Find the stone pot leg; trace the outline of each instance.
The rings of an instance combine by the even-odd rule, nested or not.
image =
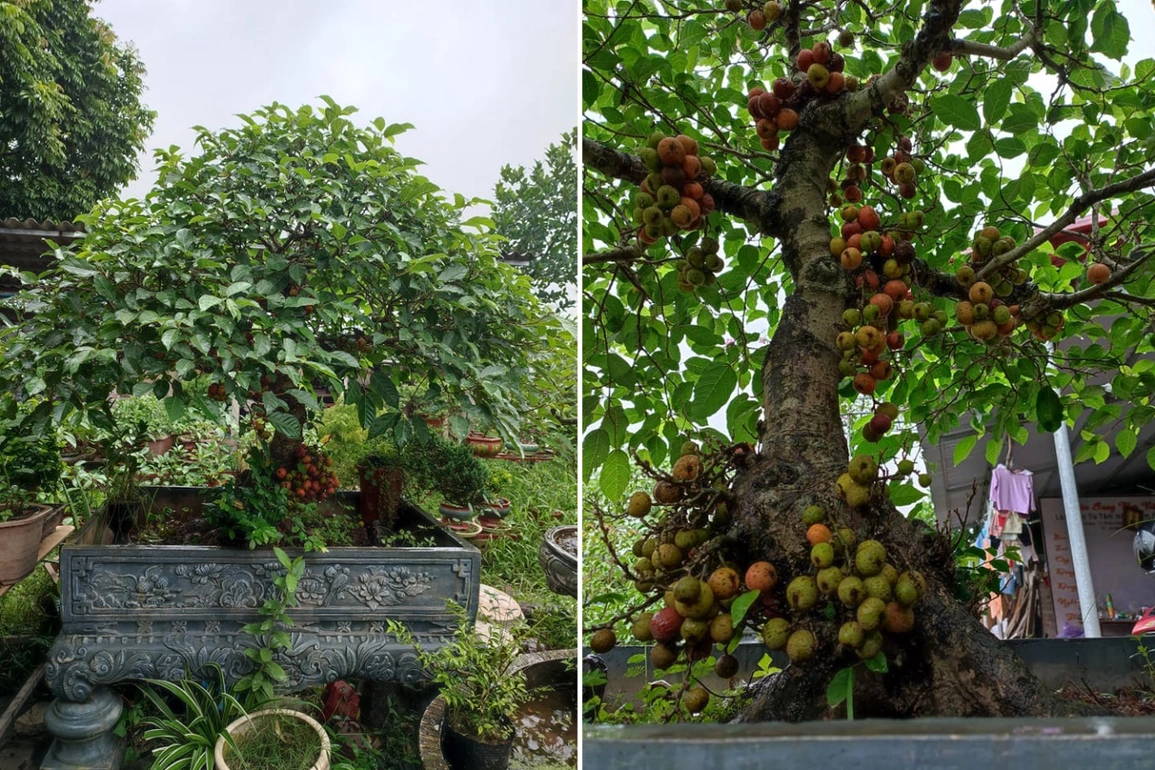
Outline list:
[[[45,715],[45,724],[54,739],[40,770],[119,770],[124,756],[124,739],[115,735],[113,730],[123,710],[121,699],[109,687],[96,687],[85,702],[73,702],[56,698]]]

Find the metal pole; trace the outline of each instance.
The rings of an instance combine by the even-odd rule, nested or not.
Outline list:
[[[1087,552],[1079,498],[1066,422],[1064,420],[1054,434],[1054,441],[1064,509],[1084,631],[1086,638],[1101,638],[1101,633],[1096,599]],[[1048,362],[1053,368],[1053,344],[1048,342]]]

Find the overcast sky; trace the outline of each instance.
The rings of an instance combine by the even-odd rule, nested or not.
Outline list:
[[[379,115],[392,123],[409,122],[416,128],[397,138],[398,151],[427,162],[422,172],[442,188],[470,196],[490,197],[502,165],[529,165],[578,121],[578,6],[571,0],[468,0],[456,3],[377,0],[101,0],[93,14],[107,21],[121,40],[134,43],[147,70],[144,103],[159,114],[136,180],[123,193],[141,197],[155,181],[152,149],[174,145],[192,152],[195,124],[213,129],[240,125],[234,116],[276,101],[295,107],[327,94],[341,104],[360,108],[353,118],[363,126]]]

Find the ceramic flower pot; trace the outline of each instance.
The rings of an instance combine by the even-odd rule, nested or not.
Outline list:
[[[462,506],[449,502],[442,502],[439,506],[439,513],[445,518],[452,521],[467,521],[472,520],[475,516],[475,512],[471,505],[466,505]]]
[[[474,770],[505,770],[509,765],[514,740],[512,731],[508,739],[498,742],[487,742],[478,740],[475,736],[457,731],[454,727],[451,719],[446,719],[444,725],[443,747],[445,756],[453,767]]]
[[[482,457],[493,457],[500,453],[503,443],[502,439],[475,433],[471,433],[466,437],[466,442],[473,450],[475,456]]]
[[[151,454],[156,456],[163,455],[170,451],[173,447],[175,442],[175,437],[171,435],[148,442],[147,446]]]
[[[32,572],[36,565],[39,546],[44,535],[45,521],[54,515],[54,509],[45,505],[34,505],[32,513],[0,523],[0,585],[11,585]]]
[[[503,518],[509,514],[511,510],[511,502],[508,498],[498,497],[479,506],[479,515],[485,517]]]
[[[271,729],[271,720],[276,717],[295,719],[302,721],[315,731],[319,737],[320,743],[319,756],[308,770],[329,770],[330,766],[331,742],[325,730],[317,721],[305,714],[291,709],[276,708],[257,711],[237,719],[226,727],[226,732],[233,737],[234,742],[243,741],[245,735],[254,730]],[[215,770],[234,770],[227,760],[233,756],[231,750],[226,750],[225,736],[217,738],[214,754]]]

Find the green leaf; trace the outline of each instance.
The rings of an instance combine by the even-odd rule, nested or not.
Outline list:
[[[224,301],[223,298],[210,295],[203,295],[199,298],[198,303],[199,309],[203,312],[208,310]]]
[[[588,482],[593,471],[603,465],[610,451],[610,438],[607,431],[600,427],[587,434],[583,440],[582,462],[583,466],[583,480]]]
[[[731,605],[730,610],[732,626],[736,628],[741,624],[753,602],[757,600],[761,594],[760,590],[755,589],[746,592],[734,599]]]
[[[884,653],[880,650],[876,655],[871,658],[865,660],[866,669],[876,673],[886,673],[888,670],[888,664]]]
[[[691,416],[700,420],[705,420],[723,408],[730,399],[738,383],[736,373],[729,363],[722,361],[711,364],[700,376],[694,386],[691,408]]]
[[[981,123],[978,111],[974,104],[959,96],[952,94],[944,94],[930,100],[931,111],[946,124],[967,131],[976,131],[981,127]]]
[[[1129,457],[1135,449],[1137,445],[1137,434],[1131,428],[1123,428],[1117,435],[1115,441],[1116,447],[1121,455],[1125,458]]]
[[[288,438],[295,439],[301,437],[301,425],[298,419],[289,413],[279,411],[270,413],[267,416],[268,423],[273,426],[275,430]]]
[[[956,466],[960,465],[969,455],[975,446],[979,437],[977,434],[972,434],[965,437],[959,441],[954,450],[953,457],[953,464]]]
[[[186,409],[186,405],[183,398],[176,396],[169,396],[164,399],[164,405],[169,419],[174,422],[178,422],[184,417]]]
[[[988,126],[996,124],[1002,117],[1010,103],[1013,85],[1009,79],[995,77],[986,89],[983,99],[983,114]]]
[[[599,480],[599,487],[605,497],[612,502],[616,502],[620,500],[628,485],[631,473],[629,456],[622,449],[614,449],[608,455],[601,469]]]
[[[1057,393],[1050,386],[1044,386],[1039,391],[1036,402],[1036,409],[1037,421],[1041,430],[1053,433],[1061,426],[1064,414],[1062,403]]]
[[[836,707],[848,698],[853,687],[853,667],[846,667],[836,672],[829,683],[826,694],[828,706],[832,708]]]

